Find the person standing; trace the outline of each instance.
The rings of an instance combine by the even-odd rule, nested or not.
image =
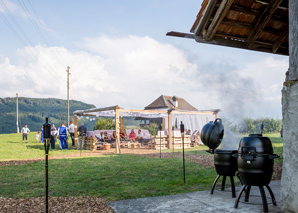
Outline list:
[[[39,140],[40,132],[38,131],[36,135],[36,141],[38,144]]]
[[[58,137],[60,141],[62,150],[66,149],[68,148],[67,141],[68,136],[67,129],[64,122],[63,122],[59,128],[58,129]]]
[[[74,126],[73,121],[70,121],[70,124],[68,128],[68,131],[71,137],[72,142],[72,146],[76,145],[75,144],[74,139]]]
[[[27,137],[30,131],[28,127],[27,128],[27,124],[22,128],[21,133],[23,137],[23,142],[24,144],[24,139],[26,139],[26,144],[27,142]]]
[[[41,128],[41,132],[40,143],[43,143],[43,125]]]
[[[84,147],[84,144],[86,135],[87,129],[84,125],[84,123],[81,123],[81,125],[78,129],[79,135],[78,145],[77,149],[79,150],[81,145],[81,149],[85,148]]]
[[[58,134],[58,131],[56,129],[54,123],[51,129],[51,140],[50,141],[52,150],[53,149],[55,149],[56,138]]]

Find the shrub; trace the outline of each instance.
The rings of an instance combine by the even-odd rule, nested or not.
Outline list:
[[[112,118],[104,119],[106,118],[98,118],[98,119],[94,127],[94,130],[104,130],[115,129],[115,125]]]
[[[151,135],[152,136],[156,136],[159,126],[155,123],[150,123],[150,125],[147,125],[143,127],[143,129],[147,129]]]

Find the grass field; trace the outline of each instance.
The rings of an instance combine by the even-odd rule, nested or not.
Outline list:
[[[132,155],[106,155],[94,157],[82,157],[62,159],[54,159],[49,161],[49,190],[50,196],[76,196],[83,195],[102,196],[110,200],[116,200],[166,195],[197,191],[202,190],[209,190],[216,176],[215,170],[210,168],[204,168],[200,165],[193,162],[186,161],[186,183],[183,182],[182,160],[175,158],[150,158],[142,156]],[[44,196],[45,184],[45,165],[43,161],[39,161],[22,165],[8,166],[0,166],[0,197],[11,197],[15,198]],[[0,135],[0,161],[4,161],[16,159],[28,159],[44,157],[44,149],[42,144],[36,144],[35,137],[35,133],[29,134],[29,142],[27,148],[22,144],[21,135],[19,134]],[[272,141],[274,148],[276,154],[282,155],[283,142],[277,133],[268,135]],[[207,154],[205,145],[197,148],[186,149],[186,154],[196,154],[198,155]],[[63,155],[78,152],[75,150],[64,150],[57,149],[49,151],[51,156]],[[169,152],[173,150],[166,150],[162,152]],[[282,158],[275,161],[282,162]],[[180,152],[183,150],[175,150],[175,152]]]
[[[23,159],[28,159],[44,157],[45,153],[44,148],[44,144],[40,143],[36,143],[36,139],[35,138],[36,132],[31,132],[28,136],[28,143],[23,145],[22,140],[22,136],[19,132],[19,134],[1,134],[0,137],[0,161],[14,160]],[[77,151],[71,148],[71,141],[69,137],[68,140],[68,144],[70,148],[67,150],[62,151],[58,146],[58,142],[56,142],[56,149],[50,149],[50,155],[52,156],[56,156],[69,154],[77,152]]]

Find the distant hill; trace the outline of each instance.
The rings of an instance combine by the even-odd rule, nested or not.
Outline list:
[[[49,122],[56,125],[58,128],[62,122],[66,122],[67,127],[67,100],[56,99],[52,98],[44,99],[32,98],[20,97],[18,98],[19,120],[19,124],[20,132],[22,128],[26,123],[31,131],[36,131],[40,130],[41,126],[45,121],[44,115],[47,115],[49,118]],[[12,133],[16,133],[16,98],[0,98],[0,134]],[[79,101],[70,100],[70,120],[73,120],[73,112],[77,110],[87,109],[91,108],[95,108],[95,106],[91,104],[87,104]]]

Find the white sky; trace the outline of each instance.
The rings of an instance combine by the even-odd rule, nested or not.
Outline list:
[[[142,109],[162,94],[166,95],[182,97],[198,109],[222,108],[224,116],[234,119],[240,116],[281,118],[281,91],[285,73],[288,68],[288,57],[196,43],[194,40],[164,36],[169,31],[189,32],[201,5],[202,0],[187,0],[183,1],[173,0],[130,0],[126,1],[120,0],[105,1],[101,0],[70,1],[62,0],[56,1],[34,0],[0,0],[0,69],[1,73],[0,84],[0,97],[15,97],[16,92],[21,97],[44,98],[56,98],[67,99],[66,83],[67,79],[66,68],[70,65],[70,99],[81,101],[101,107],[116,105],[126,108]]]

